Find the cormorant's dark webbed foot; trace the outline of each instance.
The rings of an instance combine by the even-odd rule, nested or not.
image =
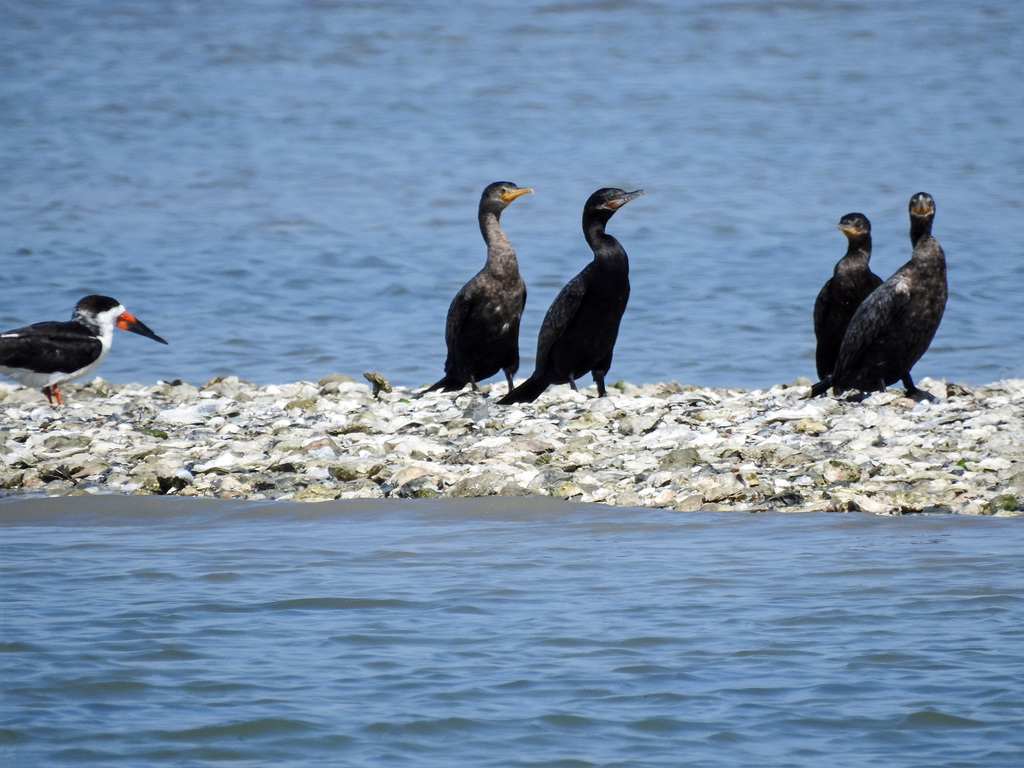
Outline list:
[[[936,399],[932,394],[924,390],[919,389],[914,383],[909,373],[900,379],[906,389],[906,396],[919,402],[925,400],[933,403]]]
[[[907,390],[906,395],[907,397],[919,402],[923,401],[936,402],[936,397],[927,391],[915,387],[913,390]]]

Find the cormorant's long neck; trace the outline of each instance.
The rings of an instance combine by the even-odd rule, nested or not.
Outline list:
[[[944,254],[940,245],[931,235],[933,216],[912,218],[911,235],[913,246],[911,261],[922,275],[927,275],[931,278],[941,280],[944,284],[946,267]]]
[[[931,235],[933,219],[931,216],[911,216],[910,238],[912,246],[916,247],[919,241]]]
[[[514,250],[509,240],[499,225],[499,213],[483,210],[479,214],[479,222],[482,235],[488,247],[487,267],[501,271],[518,271],[518,266]]]
[[[870,234],[860,234],[849,238],[848,249],[844,259],[851,261],[862,261],[866,264],[869,261],[872,247],[872,243]]]
[[[583,229],[586,240],[594,252],[595,261],[600,263],[628,265],[627,255],[624,249],[617,239],[606,233],[605,228],[607,219],[595,216],[585,218],[583,225]]]

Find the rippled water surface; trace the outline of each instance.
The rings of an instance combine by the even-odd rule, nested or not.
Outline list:
[[[835,224],[848,211],[866,212],[875,227],[874,270],[888,276],[909,256],[907,201],[919,189],[933,193],[939,207],[934,231],[948,254],[951,294],[945,320],[916,374],[976,384],[1024,374],[1024,260],[1020,245],[1024,122],[1024,4],[1011,2],[632,2],[483,1],[464,3],[231,0],[139,3],[13,0],[0,4],[0,252],[0,328],[65,317],[80,295],[113,294],[172,344],[168,348],[122,333],[99,374],[116,382],[237,375],[265,384],[376,369],[403,386],[437,380],[442,372],[444,315],[452,295],[482,265],[484,250],[474,218],[481,189],[497,178],[535,187],[502,217],[530,291],[522,332],[523,376],[531,368],[539,320],[560,286],[591,258],[578,227],[583,201],[598,186],[644,187],[648,194],[618,213],[609,227],[630,252],[633,289],[610,376],[638,383],[671,379],[701,385],[759,387],[813,373],[810,305],[846,245]]]
[[[471,766],[1019,766],[1024,752],[1024,586],[1019,563],[1024,536],[1019,520],[841,515],[685,514],[506,499],[452,502],[237,503],[94,497],[0,502],[0,595],[2,602],[0,763],[6,765]]]

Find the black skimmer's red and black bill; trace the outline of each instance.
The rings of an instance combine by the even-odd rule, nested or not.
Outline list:
[[[0,372],[25,386],[41,388],[50,403],[62,404],[58,386],[64,383],[87,375],[101,363],[109,351],[115,326],[152,339],[163,344],[168,343],[132,315],[114,298],[96,295],[83,297],[76,305],[70,322],[48,321],[0,333]]]

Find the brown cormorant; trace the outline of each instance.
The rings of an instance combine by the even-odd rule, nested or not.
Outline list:
[[[838,393],[850,390],[865,392],[882,391],[890,384],[902,380],[909,396],[931,398],[928,394],[917,389],[910,375],[911,369],[929,347],[942,318],[947,297],[946,265],[943,250],[931,234],[935,210],[934,199],[922,191],[910,199],[910,236],[913,247],[912,258],[863,301],[851,320],[841,346],[835,370],[812,387],[812,397],[831,389]]]
[[[833,372],[843,338],[851,318],[862,301],[884,281],[869,269],[871,246],[870,221],[863,213],[848,213],[840,219],[838,227],[848,238],[848,248],[845,256],[836,263],[833,275],[824,285],[817,296],[813,312],[813,325],[816,338],[816,367],[818,378],[822,379]]]
[[[576,391],[575,379],[591,370],[600,397],[606,396],[604,377],[610,365],[620,322],[629,297],[628,258],[621,244],[605,231],[606,224],[620,207],[643,194],[643,189],[630,192],[613,188],[602,188],[590,196],[584,207],[582,225],[585,237],[594,254],[593,260],[562,289],[546,313],[539,333],[535,372],[526,380],[498,402],[504,404],[533,401],[551,384],[568,383]]]
[[[427,390],[457,391],[470,383],[475,391],[479,391],[478,382],[503,370],[511,392],[512,377],[519,367],[519,326],[526,299],[526,286],[519,272],[516,256],[509,240],[499,226],[500,214],[515,198],[534,191],[503,180],[487,185],[482,194],[478,211],[479,226],[487,247],[486,265],[457,292],[448,309],[445,333],[447,356],[444,368],[446,375]]]

